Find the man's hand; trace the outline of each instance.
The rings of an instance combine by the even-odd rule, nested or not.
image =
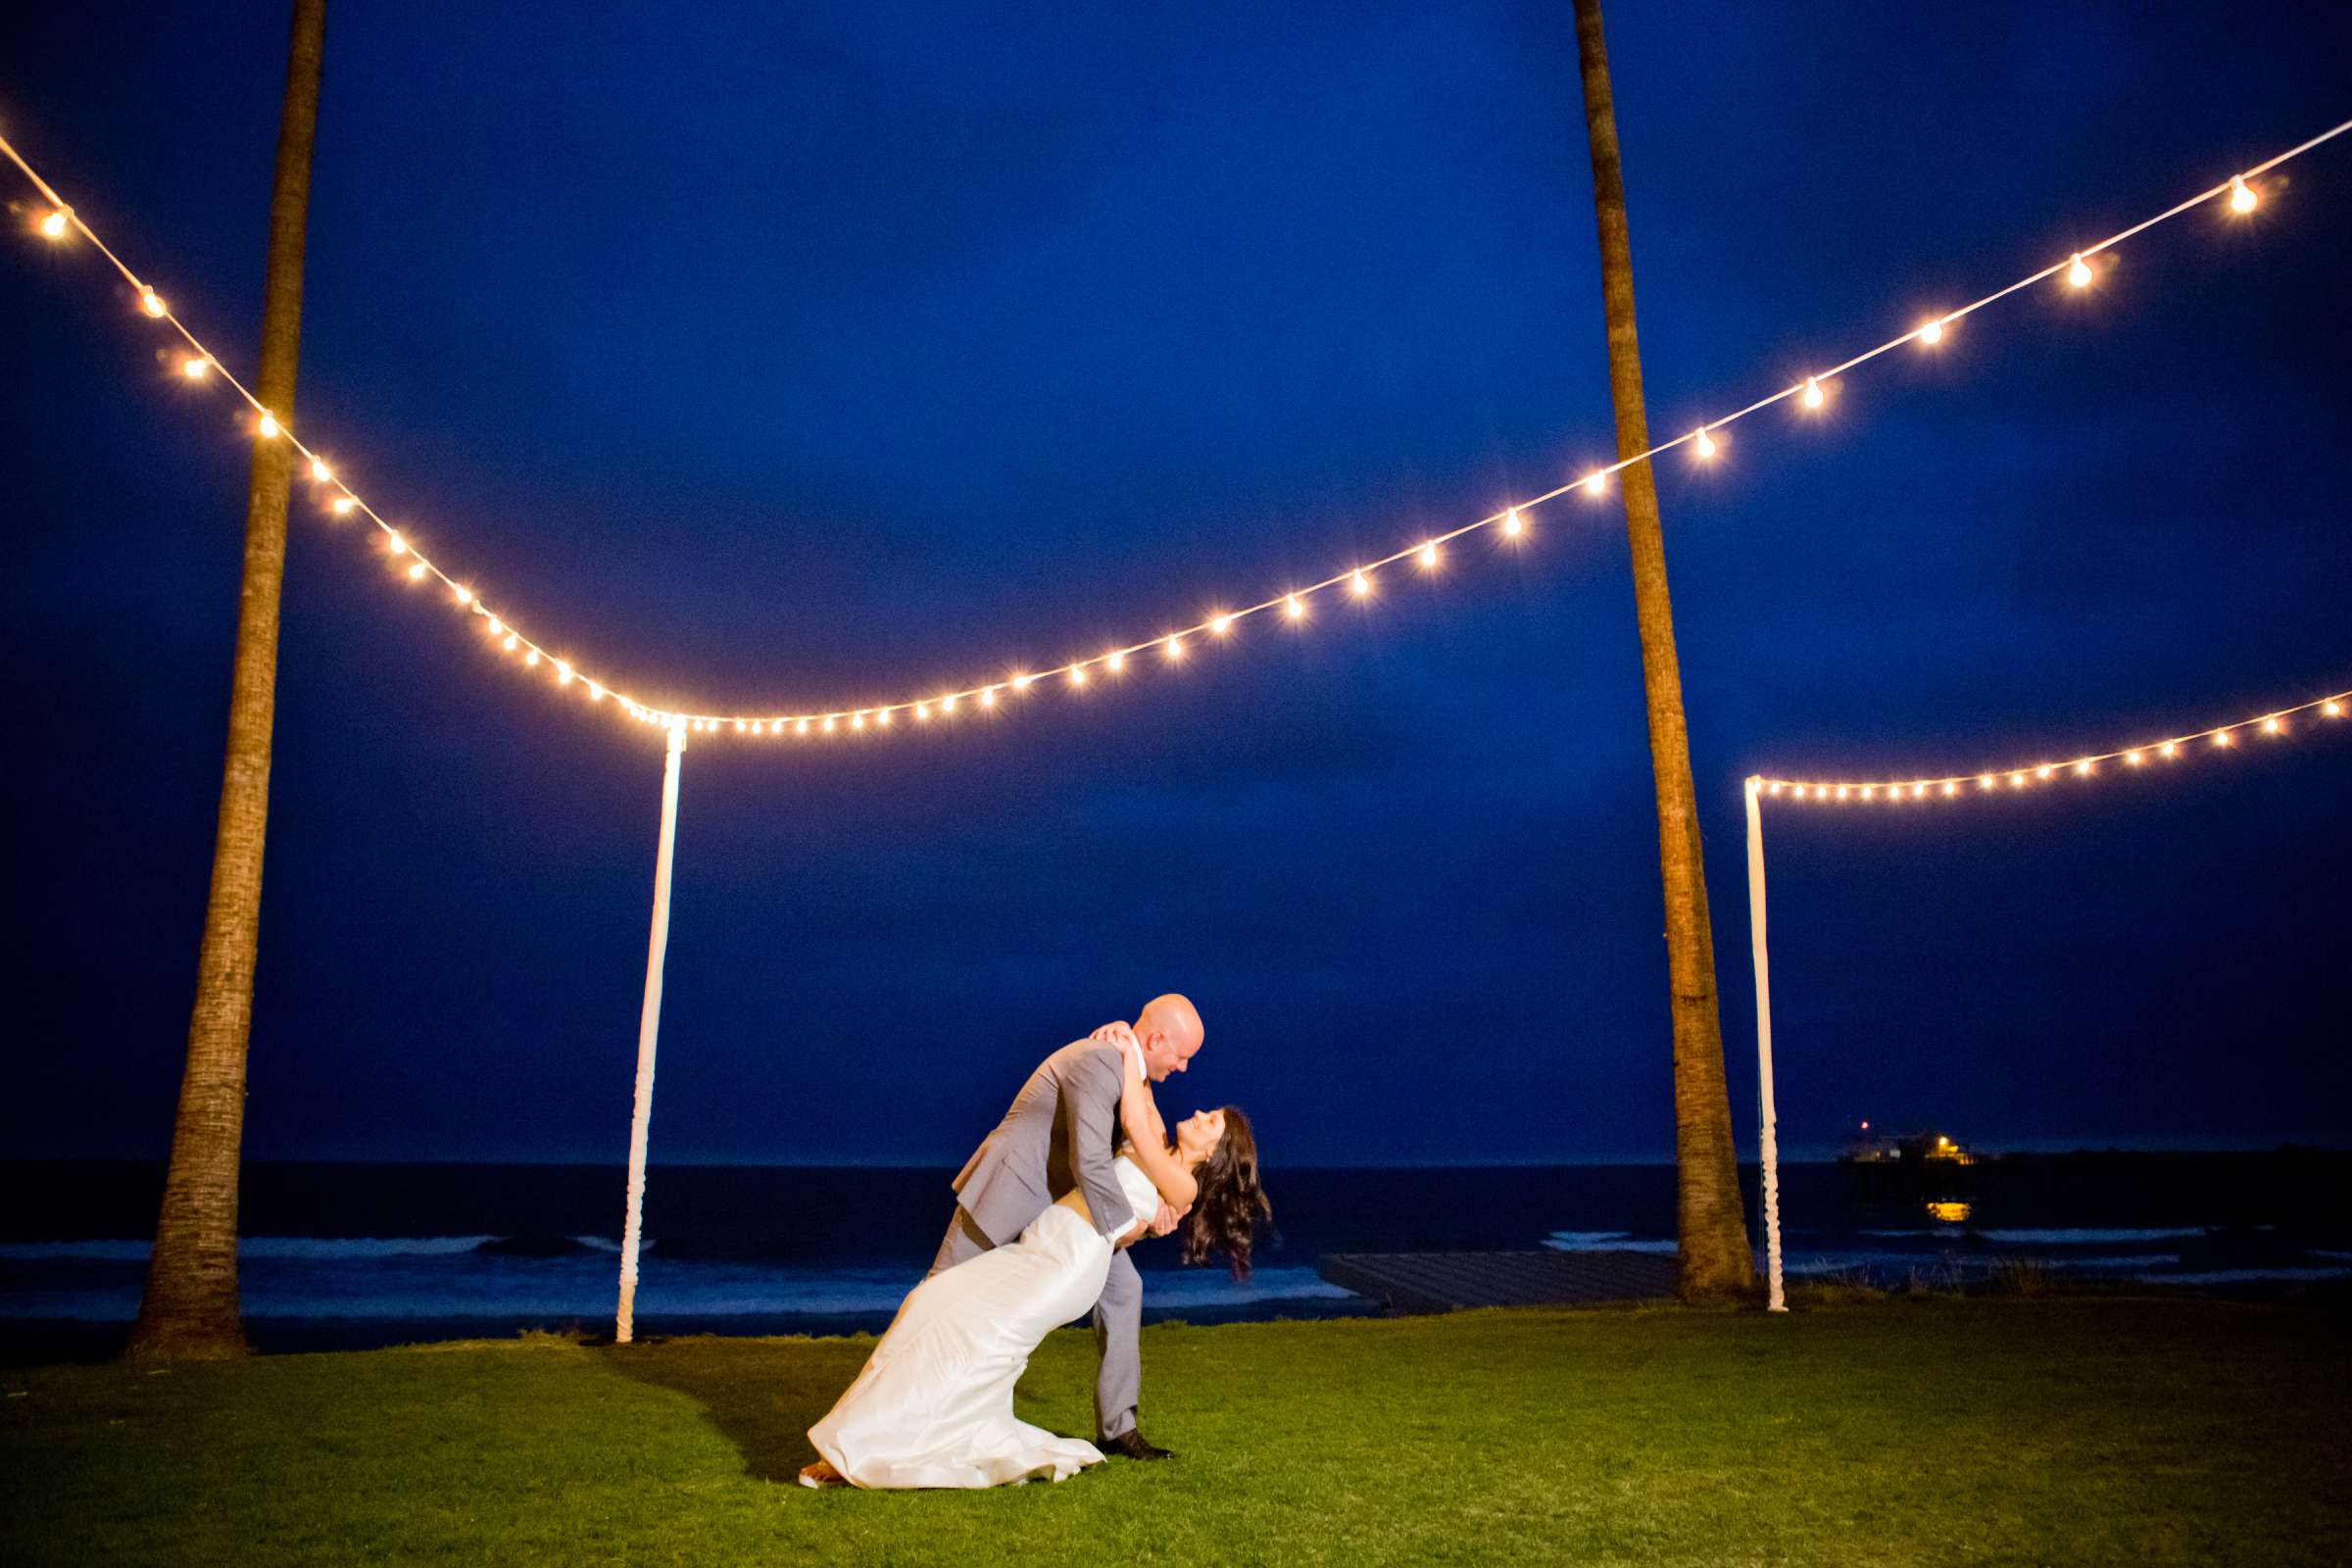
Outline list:
[[[1162,1202],[1149,1228],[1152,1236],[1162,1238],[1170,1234],[1190,1211],[1190,1204],[1180,1210]]]

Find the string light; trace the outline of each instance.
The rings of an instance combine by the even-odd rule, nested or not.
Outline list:
[[[1229,634],[1234,618],[1228,613],[1218,613],[1209,620],[1209,629],[1213,636],[1223,637]]]
[[[1939,342],[1945,327],[2061,271],[2077,289],[2095,280],[2089,262],[2155,226],[2210,201],[2225,198],[2233,212],[2250,211],[2257,196],[2252,179],[2352,130],[2349,120],[2048,267],[1827,368],[1616,464],[1328,578],[1234,611],[1219,612],[1214,621],[1178,629],[1152,640],[1113,649],[1099,657],[1106,669],[1121,670],[1125,655],[1161,643],[1170,662],[1182,660],[1185,637],[1198,630],[1222,636],[1243,618],[1281,607],[1292,619],[1302,619],[1312,595],[1344,585],[1358,600],[1370,598],[1377,569],[1411,555],[1424,569],[1435,569],[1444,543],[1494,526],[1514,540],[1526,535],[1527,512],[1582,487],[1594,496],[1605,490],[1607,474],[1689,442],[1699,461],[1712,460],[1721,449],[1720,429],[1793,395],[1815,412],[1826,405],[1826,383],[1909,341]],[[153,287],[141,280],[69,207],[5,137],[0,137],[0,155],[16,166],[50,205],[35,226],[46,238],[61,239],[76,228],[136,292],[143,311],[177,334],[191,353],[180,361],[181,374],[190,382],[205,380],[218,368],[222,381],[253,410],[261,438],[285,438],[324,484],[323,461],[304,447],[198,339]],[[364,514],[383,533],[394,556],[405,550],[397,533],[369,504],[346,487],[328,503],[334,514]],[[676,728],[692,717],[710,718],[714,730],[734,717],[679,714],[649,707],[615,690],[611,693],[633,719]],[[945,714],[953,713],[957,696],[982,696],[984,706],[994,707],[994,685],[924,700]],[[509,626],[524,654],[523,666],[535,669],[543,661],[543,647]],[[762,717],[762,728],[744,725],[739,734],[784,733],[787,719]],[[445,574],[419,556],[409,568],[411,578]],[[569,662],[547,657],[564,686],[578,674]],[[1032,679],[1080,673],[1081,661],[1032,674]],[[808,734],[814,713],[792,716],[792,734]],[[580,676],[596,701],[612,689]],[[904,701],[869,710],[877,716],[916,703]],[[1809,797],[1795,790],[1799,798],[1829,798],[1826,785]],[[824,731],[832,732],[836,714],[824,715]],[[470,598],[461,602],[480,612],[479,601]]]
[[[1125,650],[1111,650],[1103,656],[1103,662],[1108,669],[1114,673],[1124,672],[1127,656]]]
[[[1081,664],[1074,664],[1069,668],[1068,677],[1069,683],[1074,686],[1082,687],[1088,683],[1089,677],[1085,666]]]
[[[2292,716],[2313,711],[2327,719],[2342,719],[2351,689],[2249,718],[2157,741],[2079,756],[2064,762],[2045,762],[1960,775],[1902,780],[1850,780],[1837,784],[1757,775],[1750,783],[1774,797],[1786,792],[1794,800],[1849,799],[1876,800],[1926,799],[1931,790],[1946,799],[1958,798],[1961,786],[1973,780],[1979,793],[1994,790],[1996,779],[2005,777],[2012,790],[2024,790],[2034,783],[2052,781],[2062,771],[2075,778],[2093,779],[2100,775],[2100,764],[2119,758],[2132,768],[2142,767],[2149,753],[2168,760],[2178,759],[2187,745],[2200,741],[2225,750],[2233,745],[2236,731],[2253,728],[2268,736],[2284,738],[2292,733]]]
[[[426,574],[428,568],[425,563],[418,561],[408,568],[408,575],[411,580],[421,580]]]
[[[309,465],[312,478],[318,482],[324,483],[331,481],[331,470],[323,460],[314,457]]]

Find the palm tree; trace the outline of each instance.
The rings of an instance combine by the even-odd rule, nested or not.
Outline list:
[[[1677,1144],[1680,1295],[1687,1299],[1743,1298],[1755,1292],[1754,1260],[1747,1243],[1727,1092],[1708,903],[1654,474],[1645,462],[1621,469],[1655,783],[1670,981]],[[1627,208],[1598,0],[1574,0],[1593,176],[1613,403],[1620,459],[1649,448],[1637,332]]]
[[[276,659],[292,455],[285,440],[255,437],[228,730],[212,878],[184,1072],[152,1260],[128,1354],[142,1360],[228,1357],[246,1352],[239,1308],[236,1239],[241,1143],[271,757]],[[290,428],[295,397],[308,196],[322,54],[324,0],[294,0],[289,62],[272,195],[262,348],[255,396],[279,421]]]

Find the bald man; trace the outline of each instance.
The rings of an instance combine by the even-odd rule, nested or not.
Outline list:
[[[929,1272],[933,1275],[1015,1239],[1050,1205],[1073,1189],[1082,1190],[1097,1227],[1113,1243],[1136,1222],[1112,1167],[1118,1138],[1123,1063],[1119,1042],[1130,1026],[1113,1023],[1054,1053],[1034,1071],[1002,1120],[956,1177],[956,1210]],[[1137,1426],[1141,1380],[1140,1345],[1141,1282],[1126,1250],[1115,1250],[1094,1319],[1100,1360],[1096,1403],[1099,1447],[1139,1460],[1171,1456],[1144,1439]],[[1169,993],[1149,1002],[1131,1028],[1153,1083],[1186,1070],[1205,1038],[1199,1012],[1185,997]],[[1183,1215],[1163,1204],[1152,1219],[1152,1234],[1165,1236]]]

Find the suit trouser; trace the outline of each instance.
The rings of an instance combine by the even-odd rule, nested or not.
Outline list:
[[[1102,1291],[1093,1317],[1100,1360],[1096,1397],[1098,1438],[1113,1440],[1136,1428],[1141,1387],[1140,1327],[1142,1294],[1140,1277],[1126,1250],[1114,1250]],[[994,1246],[959,1203],[926,1278],[971,1259]]]

